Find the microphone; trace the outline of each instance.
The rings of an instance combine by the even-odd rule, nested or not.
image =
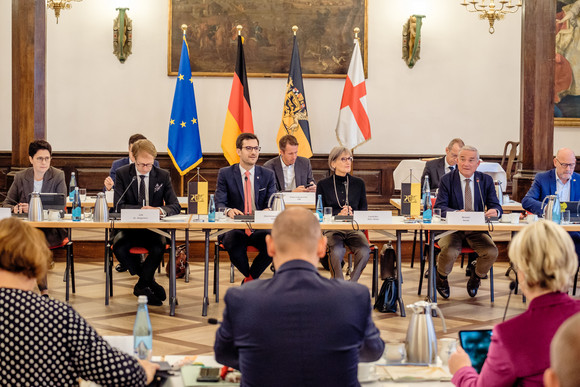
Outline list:
[[[509,293],[508,298],[504,312],[502,322],[505,321],[506,316],[511,296],[513,292],[516,287],[516,282],[513,280],[512,280],[509,285],[510,292]]]
[[[118,213],[118,206],[121,200],[125,195],[133,183],[133,182],[137,180],[137,176],[133,176],[133,177],[130,183],[129,183],[124,191],[118,200],[115,206],[115,213]]]
[[[345,187],[345,205],[348,209],[349,205],[349,194],[348,189],[349,191],[348,177],[347,180],[343,183]],[[349,216],[350,214],[350,209],[349,211]]]
[[[479,182],[480,182],[479,178],[476,178],[476,182],[478,187],[478,190],[480,194],[480,198],[482,205],[483,210],[485,213],[485,204],[484,202],[482,193]]]
[[[221,325],[221,321],[217,320],[219,319],[213,318],[208,318],[208,324],[215,325]]]

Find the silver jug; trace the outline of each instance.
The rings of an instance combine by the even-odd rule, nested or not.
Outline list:
[[[424,301],[420,301],[406,306],[413,311],[408,328],[406,339],[407,362],[412,363],[423,363],[434,364],[437,360],[437,340],[433,323],[432,314],[432,310],[435,309],[442,320],[443,326],[443,331],[446,332],[446,327],[444,317],[441,311],[438,307],[436,303],[431,303]]]
[[[268,206],[272,211],[284,211],[285,207],[285,203],[283,198],[283,194],[279,193],[275,193],[270,197],[269,201]]]
[[[40,196],[38,192],[32,192],[29,204],[28,221],[43,221],[43,209],[42,202]]]
[[[542,202],[542,211],[544,219],[553,221],[559,224],[561,220],[561,208],[559,200],[558,195],[547,195]]]
[[[503,205],[503,194],[502,185],[501,187],[502,182],[500,180],[496,180],[494,184],[497,197],[500,205]]]
[[[108,222],[108,207],[104,192],[98,192],[96,200],[94,209],[93,222]]]

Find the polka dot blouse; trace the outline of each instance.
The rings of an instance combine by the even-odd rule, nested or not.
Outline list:
[[[0,386],[77,386],[79,378],[105,386],[109,385],[122,386],[140,386],[145,384],[145,372],[136,359],[113,348],[99,336],[93,328],[76,312],[68,305],[58,301],[41,297],[32,292],[14,289],[0,288]]]

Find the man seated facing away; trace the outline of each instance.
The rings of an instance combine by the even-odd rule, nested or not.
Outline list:
[[[154,166],[154,162],[157,152],[153,143],[148,140],[139,140],[132,145],[132,152],[135,158],[135,163],[124,166],[118,169],[115,182],[114,201],[119,210],[124,209],[157,209],[160,215],[168,216],[178,214],[181,210],[177,197],[172,187],[169,172]],[[149,305],[161,306],[166,297],[166,293],[163,287],[155,282],[154,275],[157,268],[163,258],[166,242],[165,237],[153,231],[146,229],[123,229],[118,232],[113,241],[113,250],[117,258],[129,271],[133,275],[139,275],[139,280],[134,288],[134,296],[147,295]],[[149,252],[144,262],[141,263],[141,256],[129,253],[131,247],[143,247]]]
[[[264,166],[274,172],[276,177],[276,187],[278,191],[307,192],[316,192],[316,187],[312,173],[310,160],[304,157],[298,156],[298,148],[299,144],[296,138],[292,135],[286,135],[280,138],[279,143],[280,156],[267,161]]]
[[[559,202],[574,201],[580,201],[580,174],[574,172],[576,164],[576,157],[573,151],[568,148],[562,148],[558,150],[553,162],[555,168],[551,170],[537,174],[531,187],[525,196],[522,200],[522,206],[525,210],[542,217],[542,202],[547,195],[558,195]],[[569,232],[574,242],[577,255],[580,260],[580,232]]]
[[[384,343],[371,317],[371,307],[369,289],[357,283],[331,280],[321,277],[316,268],[320,257],[324,256],[326,249],[326,238],[322,235],[319,223],[310,211],[303,208],[295,207],[286,210],[276,217],[271,234],[266,237],[269,255],[273,256],[276,272],[272,279],[251,282],[241,287],[230,288],[225,295],[225,307],[222,324],[217,331],[214,348],[216,360],[220,363],[241,370],[243,386],[358,386],[357,375],[357,365],[359,361],[366,362],[374,361],[380,358],[384,349]]]
[[[255,210],[263,210],[267,208],[270,196],[276,192],[274,173],[268,169],[256,165],[260,149],[258,137],[252,133],[241,133],[236,140],[236,149],[241,162],[220,169],[218,173],[217,186],[215,193],[216,207],[226,208],[225,215],[233,219],[236,215],[253,214]],[[242,283],[258,278],[271,263],[271,258],[267,252],[265,238],[270,230],[233,230],[224,234],[222,241],[225,249],[228,253],[233,264],[245,277]],[[248,245],[258,249],[259,253],[250,267],[246,250]]]
[[[421,180],[421,187],[422,187],[426,176],[429,176],[430,188],[432,190],[439,188],[440,181],[442,176],[456,169],[458,155],[460,150],[464,146],[464,142],[459,138],[453,138],[445,149],[446,155],[426,162]]]
[[[577,313],[566,320],[558,329],[550,345],[550,367],[544,372],[544,385],[547,387],[575,387],[580,386],[580,369],[577,364],[580,357],[580,313]]]
[[[441,180],[435,208],[440,208],[443,218],[448,212],[457,211],[485,211],[485,217],[499,217],[503,213],[496,194],[493,180],[490,176],[477,171],[476,170],[480,163],[478,150],[472,146],[464,146],[459,153],[457,169],[443,176]],[[481,278],[485,277],[487,273],[497,259],[498,253],[497,248],[488,232],[474,231],[457,231],[440,239],[439,244],[441,250],[437,258],[436,283],[436,289],[443,298],[449,298],[450,292],[447,276],[451,273],[454,264],[461,251],[464,242],[477,253],[478,257],[467,283],[467,293],[474,298],[479,288]]]

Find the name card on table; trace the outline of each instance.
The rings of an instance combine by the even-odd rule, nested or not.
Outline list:
[[[353,211],[353,220],[359,224],[392,224],[392,211]]]
[[[314,192],[283,192],[284,203],[287,205],[295,205],[314,206],[316,198]]]
[[[158,209],[121,209],[121,222],[141,222],[145,223],[150,222],[160,222],[160,213]]]
[[[280,211],[255,211],[254,219],[254,223],[264,223],[269,224],[273,223],[276,218],[280,213]]]
[[[446,216],[447,224],[452,225],[480,225],[485,224],[485,214],[482,212],[462,212],[456,211],[458,212],[447,212],[447,218]]]
[[[0,220],[11,217],[11,212],[12,212],[11,208],[0,208]]]

